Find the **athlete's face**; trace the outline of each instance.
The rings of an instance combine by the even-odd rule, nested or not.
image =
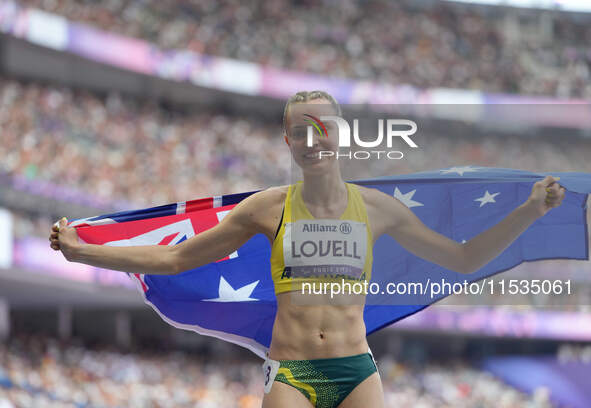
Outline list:
[[[337,115],[336,109],[328,100],[319,99],[303,103],[297,103],[290,106],[286,121],[286,138],[295,161],[304,171],[318,171],[333,164],[338,148],[338,141],[337,128],[333,121],[320,121],[320,117],[328,115],[332,116]],[[312,135],[310,144],[308,140],[309,127]],[[325,153],[333,151],[333,155]]]

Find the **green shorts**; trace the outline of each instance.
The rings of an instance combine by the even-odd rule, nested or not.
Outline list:
[[[267,359],[263,365],[265,380],[265,392],[269,393],[273,381],[285,383],[299,390],[311,403],[314,408],[335,408],[345,399],[354,388],[377,370],[377,366],[370,351],[362,354],[337,358],[302,360],[276,360]]]

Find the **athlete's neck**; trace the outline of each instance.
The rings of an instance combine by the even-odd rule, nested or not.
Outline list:
[[[326,173],[309,175],[303,174],[304,178],[302,185],[302,197],[305,202],[315,206],[333,207],[335,203],[342,201],[347,201],[347,189],[341,176],[339,168],[336,166]]]

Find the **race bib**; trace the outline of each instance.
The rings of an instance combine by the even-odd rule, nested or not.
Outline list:
[[[269,359],[268,356],[262,366],[263,367],[264,383],[264,392],[269,393],[271,389],[274,379],[277,374],[280,364],[280,362],[275,360]]]
[[[316,219],[312,220],[299,220],[285,225],[285,232],[283,238],[284,264],[290,273],[288,277],[337,277],[341,275],[356,279],[360,278],[364,268],[367,251],[367,231],[365,223],[348,220],[324,219]]]

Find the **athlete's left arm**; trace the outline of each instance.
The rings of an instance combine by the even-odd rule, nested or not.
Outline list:
[[[535,183],[529,198],[497,224],[463,244],[457,242],[440,234],[426,226],[413,212],[397,199],[377,191],[371,194],[371,204],[367,210],[373,213],[375,239],[382,233],[388,234],[410,252],[422,258],[448,269],[461,273],[471,273],[476,271],[498,256],[506,248],[537,219],[544,215],[551,209],[560,205],[566,190],[556,182],[559,178],[548,176],[543,180]]]

